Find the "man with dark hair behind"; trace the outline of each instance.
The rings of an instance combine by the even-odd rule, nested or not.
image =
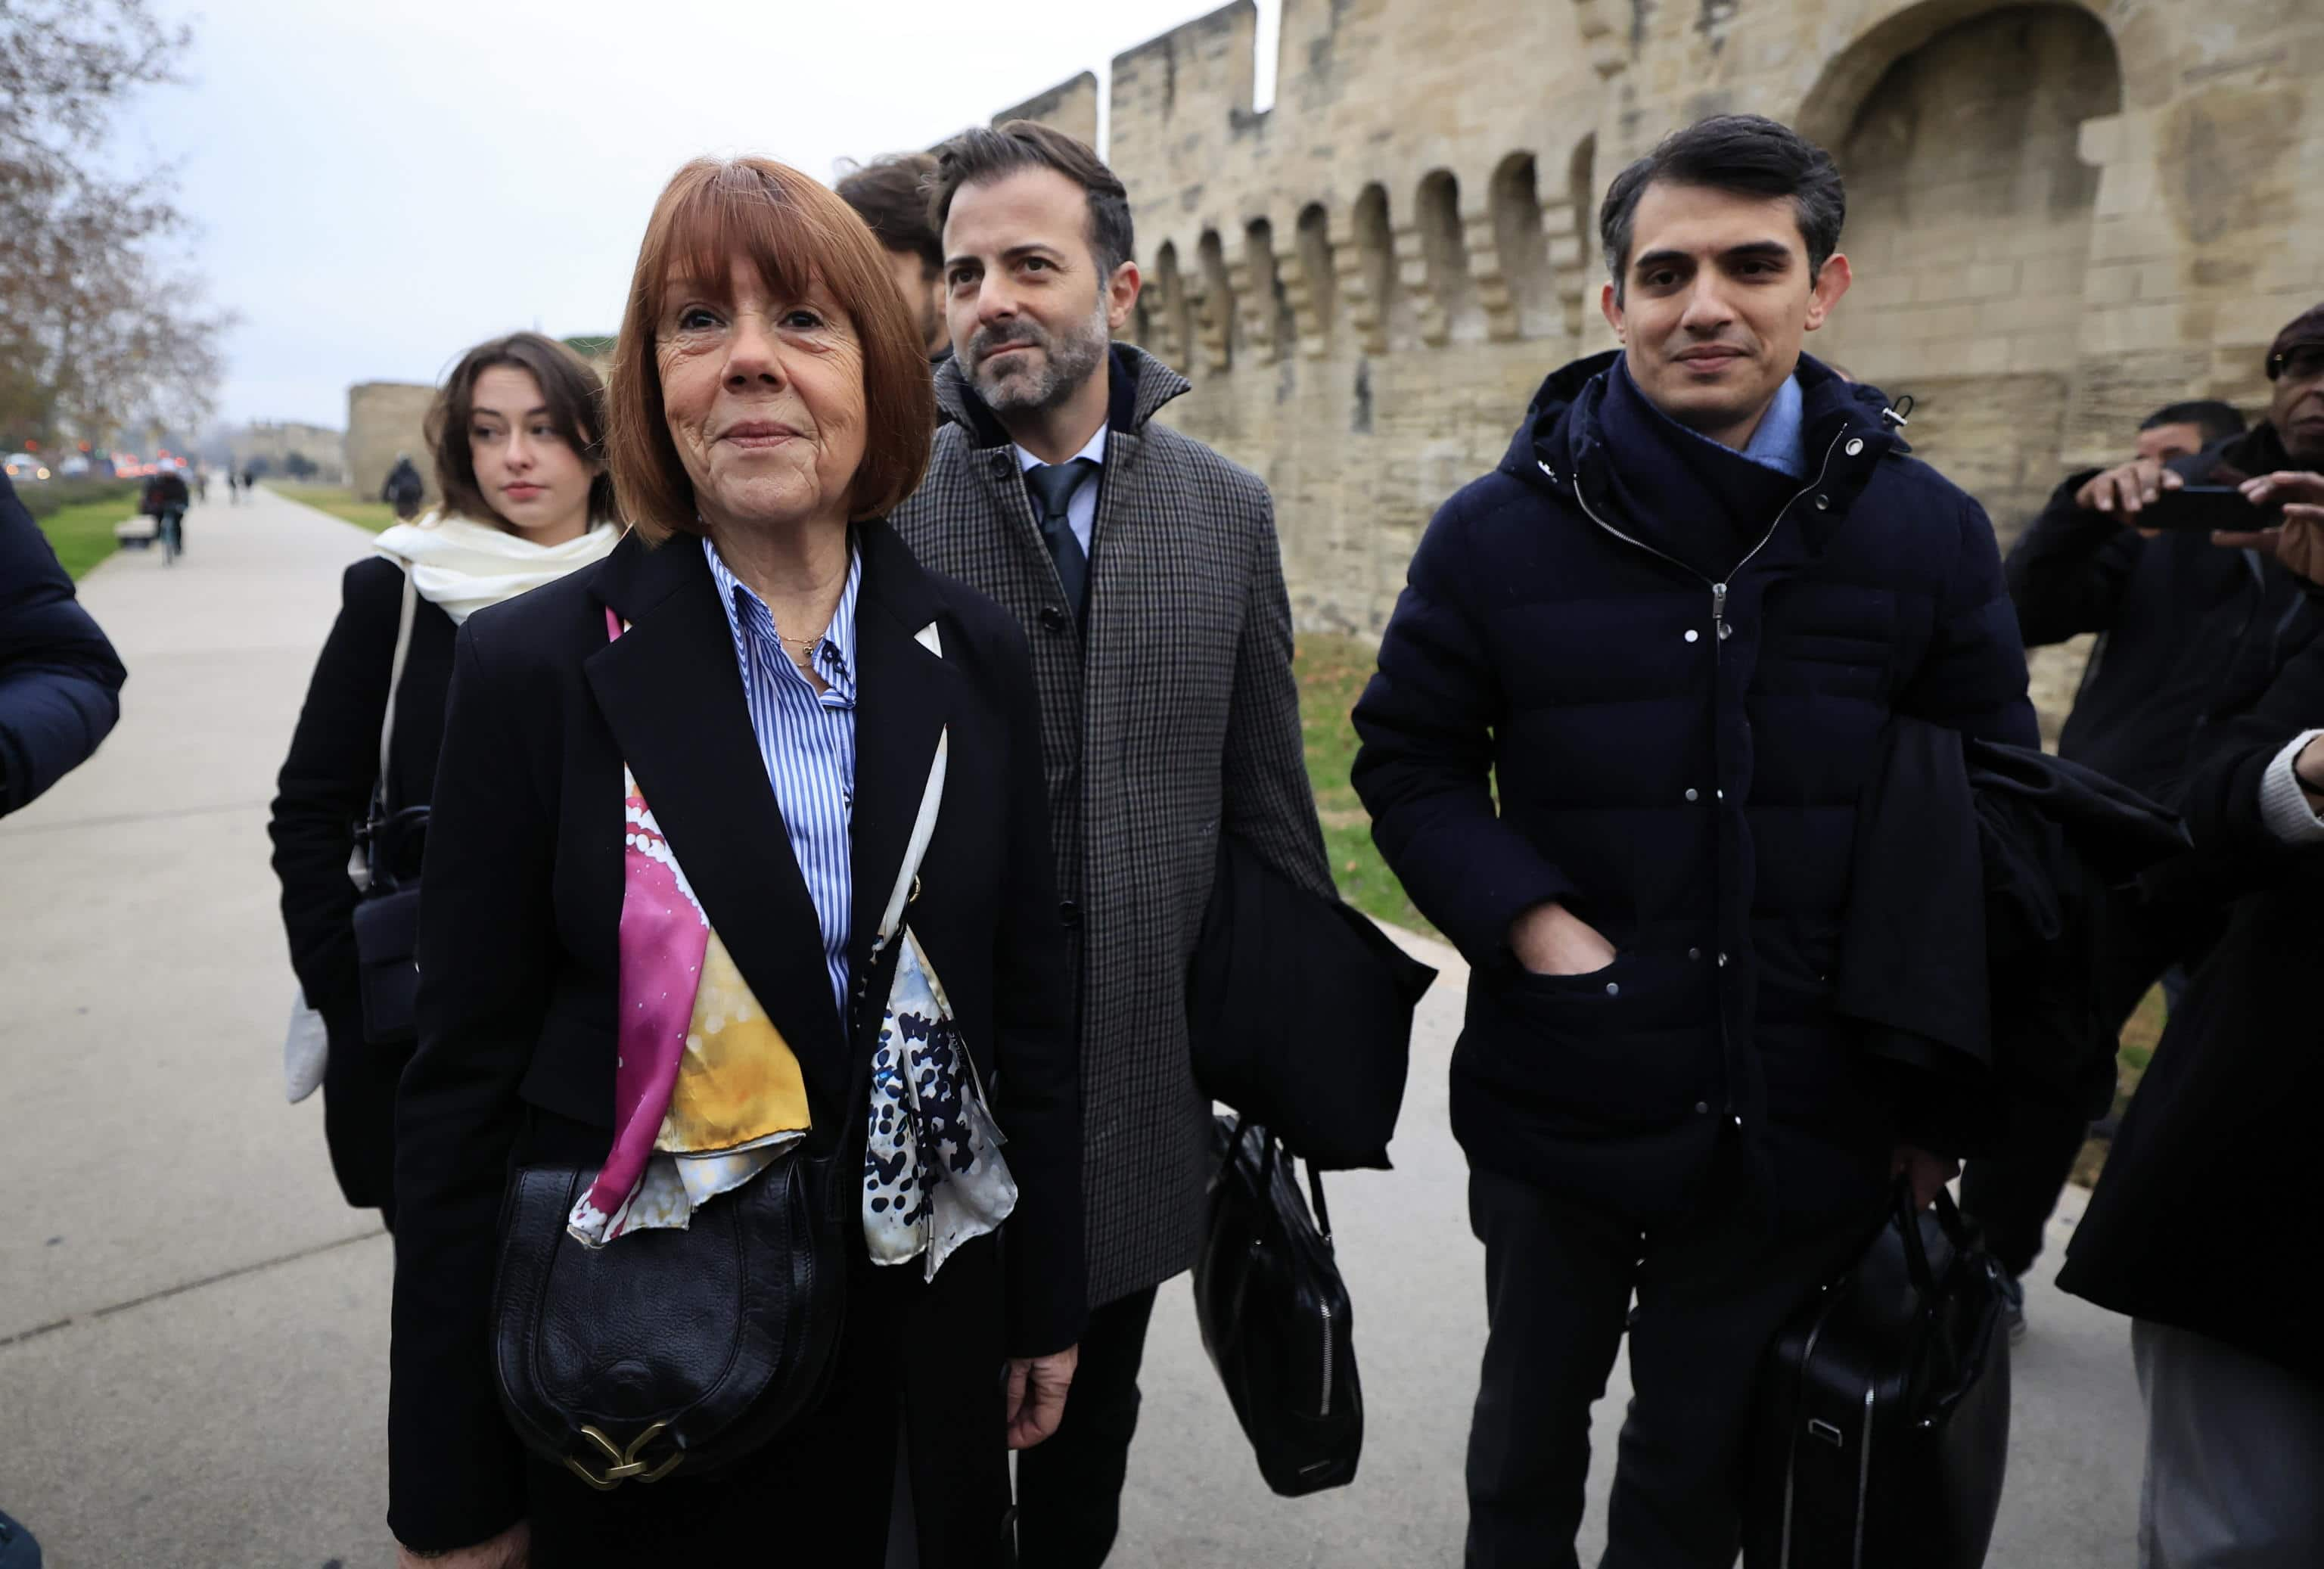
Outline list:
[[[844,171],[835,185],[836,193],[861,216],[888,254],[891,273],[918,322],[932,365],[949,358],[953,351],[944,318],[939,281],[943,263],[942,241],[929,219],[929,188],[936,175],[936,158],[922,152],[887,155]]]
[[[1729,1569],[1737,1555],[1756,1380],[1772,1334],[1873,1233],[1900,1177],[1924,1206],[1951,1171],[1908,1075],[1883,1074],[1831,1007],[1858,807],[1892,716],[2030,747],[2038,738],[1991,526],[1974,500],[1901,448],[1877,389],[1846,383],[1800,350],[1849,288],[1842,182],[1827,153],[1769,119],[1724,115],[1677,132],[1612,181],[1600,219],[1609,272],[1600,306],[1623,346],[1551,374],[1496,470],[1453,494],[1426,530],[1354,719],[1362,743],[1352,773],[1388,863],[1471,964],[1466,1018],[1452,1063],[1451,1120],[1471,1163],[1470,1220],[1485,1248],[1489,1334],[1467,1457],[1470,1569],[1573,1564],[1589,1458],[1590,1411],[1628,1330],[1634,1389],[1612,1487],[1606,1564]]]
[[[1140,283],[1125,189],[1088,147],[1049,126],[1019,121],[965,133],[942,148],[930,217],[944,237],[947,320],[956,355],[935,376],[941,417],[926,482],[890,521],[922,562],[987,593],[1018,616],[1030,642],[1042,712],[1047,796],[1081,1029],[1089,1319],[1070,1401],[1055,1440],[1019,1456],[1019,1551],[1025,1569],[1093,1569],[1110,1552],[1139,1400],[1137,1380],[1157,1285],[1193,1265],[1203,1229],[1212,1116],[1192,1075],[1185,979],[1224,834],[1238,835],[1273,869],[1318,896],[1333,894],[1303,750],[1287,601],[1269,492],[1257,476],[1155,420],[1190,384],[1165,365],[1110,338],[1133,309]]]
[[[2246,420],[2232,404],[2215,400],[2197,400],[2169,404],[2151,414],[2141,424],[2135,442],[2138,457],[2165,462],[2176,457],[2191,457],[2212,445],[2246,431]]]
[[[2201,531],[2142,531],[2138,515],[2163,493],[2186,484],[2228,484],[2280,472],[2324,469],[2324,307],[2313,309],[2282,329],[2264,365],[2273,384],[2269,416],[2248,430],[2232,406],[2208,401],[2169,404],[2142,422],[2137,458],[2113,468],[2070,475],[2010,553],[2006,570],[2027,647],[2100,633],[2060,741],[2058,752],[2176,809],[2205,737],[2249,709],[2284,665],[2324,629],[2316,594],[2260,549],[2222,549]],[[2151,872],[2107,908],[2097,980],[2102,1009],[2117,1031],[2159,980],[2173,998],[2222,928],[2228,910],[2210,862],[2188,856]],[[2041,1251],[2045,1226],[2092,1121],[2109,1111],[2112,1082],[2092,1082],[2090,1099],[2018,1105],[2005,1148],[1994,1158],[1971,1162],[1962,1186],[1963,1207],[1979,1222],[1998,1262],[2021,1278]],[[2013,1331],[2024,1331],[2020,1288]]]

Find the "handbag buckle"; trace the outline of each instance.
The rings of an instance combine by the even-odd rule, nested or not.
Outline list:
[[[582,1425],[580,1433],[596,1445],[610,1462],[601,1474],[592,1471],[581,1458],[568,1455],[564,1463],[593,1489],[610,1492],[623,1481],[635,1480],[648,1484],[659,1481],[674,1470],[686,1456],[681,1448],[657,1464],[639,1458],[645,1447],[666,1430],[668,1422],[656,1422],[641,1431],[625,1450],[617,1446],[605,1434],[592,1425]]]

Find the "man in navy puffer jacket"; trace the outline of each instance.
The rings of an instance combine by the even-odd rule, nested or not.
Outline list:
[[[1877,390],[1849,384],[1799,350],[1848,287],[1840,180],[1826,154],[1773,121],[1721,115],[1676,134],[1613,182],[1600,220],[1610,272],[1603,306],[1625,348],[1569,365],[1544,383],[1499,466],[1449,500],[1421,543],[1355,719],[1363,743],[1353,773],[1389,865],[1472,964],[1465,1025],[1453,1061],[1452,1123],[1471,1164],[1471,1220],[1487,1251],[1489,1336],[1469,1450],[1470,1566],[1572,1565],[1586,1474],[1588,1417],[1628,1324],[1636,1397],[1621,1438],[1606,1566],[1731,1564],[1754,1379],[1772,1332],[1870,1236],[1900,1172],[1925,1204],[1953,1167],[1912,1143],[1913,1087],[1857,1052],[1829,1009],[1858,797],[1889,715],[1903,713],[1997,741],[2038,745],[2024,658],[1990,525],[1977,503],[1906,451]]]

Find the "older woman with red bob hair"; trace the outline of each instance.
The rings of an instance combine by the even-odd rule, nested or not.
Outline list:
[[[1084,1315],[1078,1076],[1063,928],[1050,865],[1032,671],[1015,622],[980,595],[923,570],[881,519],[918,485],[928,456],[932,399],[920,339],[876,240],[835,194],[782,164],[750,159],[690,163],[666,188],[641,245],[617,348],[604,449],[630,534],[604,562],[468,620],[459,636],[426,863],[417,1050],[399,1099],[390,1521],[408,1560],[461,1565],[746,1563],[998,1564],[1008,1532],[1007,1449],[1040,1442],[1061,1416]],[[745,1222],[761,1186],[827,1171],[825,1253],[845,1287],[834,1347],[775,1429],[698,1466],[676,1429],[593,1430],[577,1454],[524,1425],[528,1322],[511,1322],[504,1233],[529,1225],[527,1174],[576,1171],[543,1249],[616,1283]],[[621,1324],[586,1326],[640,1348],[601,1376],[724,1355],[715,1330],[639,1294]],[[619,1406],[612,1388],[556,1390],[581,1413]]]

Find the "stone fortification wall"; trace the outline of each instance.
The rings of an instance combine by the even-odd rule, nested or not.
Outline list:
[[[1374,632],[1392,605],[1418,531],[1444,495],[1498,460],[1534,387],[1560,363],[1613,342],[1599,314],[1595,209],[1609,177],[1668,130],[1709,112],[1758,111],[1794,124],[1833,151],[1850,186],[1848,251],[1858,282],[1811,349],[1916,402],[1914,447],[1978,495],[2011,538],[2065,468],[2120,457],[2139,419],[2166,401],[2210,395],[2264,408],[2263,347],[2282,322],[2324,296],[2324,184],[2299,173],[2324,167],[2324,8],[2308,0],[2086,0],[2035,5],[1940,0],[1284,0],[1275,106],[1253,111],[1255,9],[1240,0],[1115,59],[1108,158],[1131,190],[1146,287],[1131,334],[1196,383],[1166,417],[1261,473],[1276,491],[1296,613],[1305,627]],[[1095,124],[1094,89],[1081,77],[1016,109],[1087,137]]]
[[[349,388],[346,457],[349,486],[359,498],[376,499],[399,453],[409,453],[426,481],[429,503],[440,498],[422,427],[437,389],[428,384],[378,382],[355,384]]]
[[[316,465],[315,481],[328,485],[345,482],[344,437],[339,430],[293,422],[255,421],[244,429],[230,448],[236,468],[246,468],[254,459],[264,459],[271,472],[278,475],[287,474],[286,460],[295,453]]]

